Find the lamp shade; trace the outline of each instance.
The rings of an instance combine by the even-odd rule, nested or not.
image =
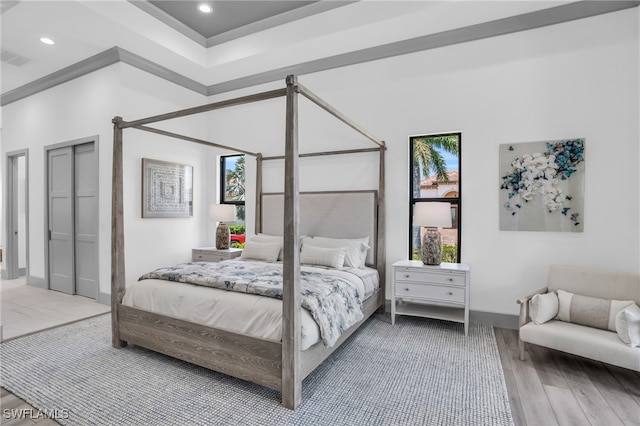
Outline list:
[[[414,205],[413,216],[413,226],[419,226],[439,228],[447,228],[452,226],[451,213],[451,204],[444,202],[419,202]]]
[[[210,220],[216,222],[228,222],[236,220],[236,206],[232,204],[212,204],[210,208]]]

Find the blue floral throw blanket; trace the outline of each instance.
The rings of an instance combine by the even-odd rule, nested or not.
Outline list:
[[[364,291],[363,286],[357,282],[360,278],[345,271],[301,266],[301,306],[308,310],[319,326],[323,343],[327,346],[333,346],[342,333],[364,317],[362,303]],[[148,279],[159,279],[211,287],[231,291],[240,292],[282,299],[282,263],[251,262],[240,260],[228,260],[221,262],[198,262],[179,264],[175,266],[161,268],[143,275],[139,280]]]

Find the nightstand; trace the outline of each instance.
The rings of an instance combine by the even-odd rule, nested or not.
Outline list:
[[[192,249],[192,262],[201,261],[216,262],[235,258],[240,256],[242,252],[242,249],[235,248],[223,249],[217,249],[214,247],[205,247],[199,248]]]
[[[391,320],[394,325],[396,315],[406,315],[446,320],[464,323],[465,336],[468,334],[469,316],[469,302],[470,268],[467,264],[444,263],[435,266],[425,265],[421,261],[409,260],[404,260],[393,263],[393,279],[391,299]]]

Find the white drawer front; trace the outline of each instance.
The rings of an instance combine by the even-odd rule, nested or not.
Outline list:
[[[221,260],[225,260],[226,258],[221,256],[217,256],[212,254],[194,253],[193,256],[193,261],[196,262],[220,262]]]
[[[217,254],[209,253],[198,252],[194,252],[193,255],[193,261],[207,261],[216,262],[225,260],[229,258],[229,256],[225,256]]]
[[[220,251],[209,249],[192,249],[192,261],[204,261],[217,262],[225,260],[233,259],[241,256],[242,250],[238,250],[234,249],[230,250],[218,250]]]
[[[463,303],[465,302],[465,288],[456,287],[431,285],[416,284],[404,282],[396,282],[396,286],[395,293],[397,298],[422,298],[441,301]]]
[[[463,273],[443,272],[435,272],[419,271],[414,269],[404,268],[398,268],[395,273],[395,281],[414,281],[428,283],[435,283],[465,286],[465,276]]]

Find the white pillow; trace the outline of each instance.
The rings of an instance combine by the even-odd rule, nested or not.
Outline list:
[[[529,303],[530,305],[530,317],[535,324],[542,324],[552,319],[558,315],[558,310],[559,304],[557,295],[553,292],[542,294],[537,294],[533,296]]]
[[[640,308],[635,303],[619,312],[616,317],[616,332],[622,341],[631,347],[636,347],[640,346]]]
[[[277,260],[283,260],[283,236],[277,236],[265,234],[260,233],[253,236],[249,240],[250,242],[269,243],[279,243],[280,248],[280,252],[278,254]]]
[[[338,239],[322,237],[303,237],[302,242],[303,247],[307,245],[326,248],[334,248],[345,247],[345,253],[344,266],[352,268],[364,268],[368,249],[371,247],[368,245],[369,237],[366,237],[354,239]]]
[[[305,264],[325,266],[336,269],[339,269],[343,267],[346,250],[342,247],[338,248],[326,248],[304,245],[301,250],[300,257],[300,263]]]
[[[253,241],[245,242],[244,248],[241,254],[241,258],[246,259],[258,260],[270,262],[274,262],[277,261],[280,250],[280,244],[276,242],[266,243],[257,242]]]

